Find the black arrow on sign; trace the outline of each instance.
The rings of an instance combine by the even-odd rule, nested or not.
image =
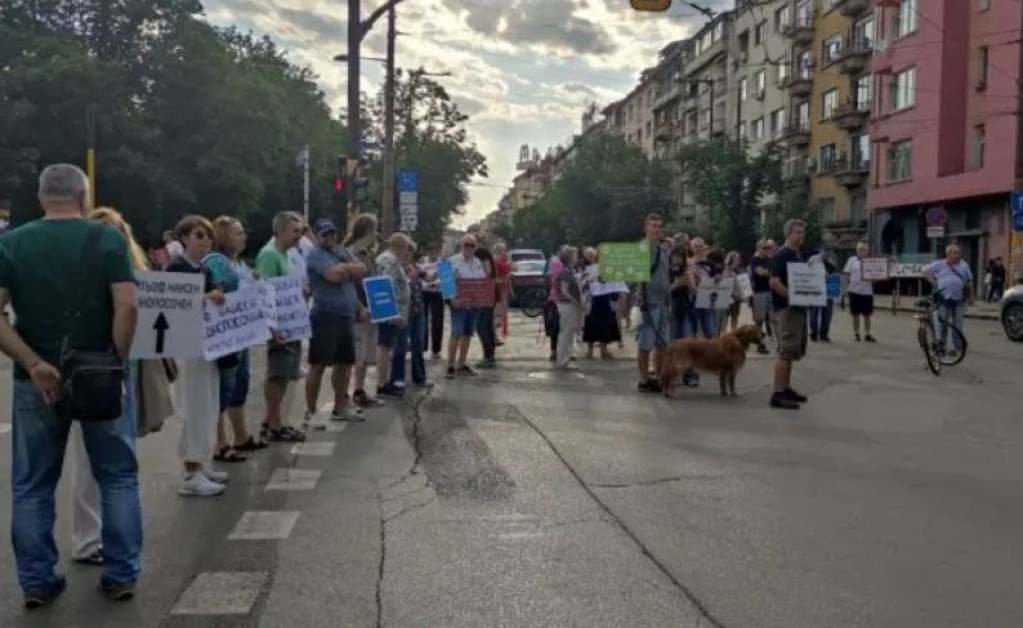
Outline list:
[[[155,352],[161,355],[164,351],[165,333],[169,328],[169,324],[163,312],[160,312],[154,324],[153,329],[156,330],[156,345]]]

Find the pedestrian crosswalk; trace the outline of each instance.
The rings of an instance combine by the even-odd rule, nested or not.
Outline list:
[[[249,615],[269,575],[267,571],[253,571],[251,572],[206,572],[198,574],[187,589],[183,593],[171,611],[171,615]]]

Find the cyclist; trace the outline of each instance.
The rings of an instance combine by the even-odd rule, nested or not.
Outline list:
[[[946,247],[944,259],[933,262],[925,269],[925,278],[934,287],[933,298],[939,312],[943,312],[945,319],[963,332],[965,306],[974,304],[973,285],[974,278],[968,263],[961,259],[961,251],[957,245],[953,244]],[[937,317],[935,324],[942,350],[947,342],[948,331],[941,318]],[[950,355],[954,355],[964,349],[956,345]],[[955,344],[960,344],[957,338]]]

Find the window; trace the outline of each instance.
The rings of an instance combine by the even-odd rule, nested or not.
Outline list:
[[[869,111],[872,105],[872,83],[873,77],[869,75],[853,80],[853,104],[856,109],[862,111]]]
[[[752,140],[761,140],[765,138],[764,126],[765,122],[763,116],[752,121],[750,135]]]
[[[745,76],[738,81],[739,102],[745,102],[748,98],[748,80]]]
[[[720,21],[713,27],[712,36],[712,42],[717,42],[723,40],[724,30],[724,21]]]
[[[841,53],[842,45],[842,37],[840,33],[827,38],[823,42],[823,55],[825,64],[831,63],[837,60]]]
[[[892,110],[897,111],[912,107],[915,103],[915,68],[910,68],[896,74],[895,79],[892,85]]]
[[[642,127],[637,130],[637,140],[642,143],[643,135],[643,131]]]
[[[870,139],[868,134],[853,135],[850,139],[850,145],[851,145],[849,158],[851,167],[858,169],[867,169],[870,161]]]
[[[801,0],[796,6],[796,25],[802,27],[811,26],[813,13],[812,4],[811,0]]]
[[[831,143],[820,146],[819,153],[819,166],[818,171],[822,173],[829,173],[835,170],[837,159],[837,149],[835,143]]]
[[[809,131],[809,119],[810,117],[809,102],[802,102],[797,106],[796,117],[795,121],[799,130],[804,131]]]
[[[821,120],[828,120],[834,115],[839,103],[839,96],[838,89],[832,89],[822,93],[822,103]]]
[[[777,66],[777,84],[784,84],[788,79],[789,75],[789,62],[782,60]]]
[[[647,138],[652,137],[652,128],[651,122],[648,121],[646,124],[646,134]],[[667,120],[667,116],[665,116],[665,121]]]
[[[766,89],[766,74],[764,70],[760,70],[755,73],[753,82],[755,94],[759,97],[762,97]]]
[[[784,133],[786,126],[785,117],[786,113],[783,107],[772,112],[770,117],[771,121],[771,131],[775,138],[779,137]]]
[[[917,30],[917,0],[902,0],[899,5],[895,17],[894,30],[897,37],[902,37],[911,34]]]
[[[888,152],[888,165],[887,178],[889,182],[896,182],[908,180],[912,177],[912,140],[902,140],[892,144]]]
[[[988,58],[989,50],[987,46],[978,47],[977,54],[978,75],[977,84],[977,88],[982,89],[986,87],[988,71]]]
[[[785,5],[777,10],[775,14],[775,31],[780,34],[785,28],[791,24],[791,13],[788,5]]]
[[[698,122],[697,121],[697,115],[694,111],[694,113],[689,114],[687,121],[687,126],[689,134],[695,134],[697,131]]]
[[[819,199],[820,215],[822,223],[831,224],[835,222],[837,217],[835,207],[835,199],[831,197]]]
[[[740,140],[746,140],[746,126],[745,122],[740,122],[737,126],[737,138]]]
[[[797,58],[797,64],[800,79],[812,79],[812,72],[813,64],[812,53],[807,50],[799,54]]]
[[[766,40],[767,34],[767,21],[763,21],[755,26],[754,35],[754,45],[760,45]]]
[[[738,37],[738,43],[740,54],[740,56],[744,56],[747,54],[749,46],[749,30],[744,30]]]
[[[861,50],[867,50],[872,49],[875,41],[874,18],[868,17],[858,22],[854,25],[852,35],[854,48]]]
[[[984,124],[980,124],[975,126],[973,130],[973,159],[975,168],[980,169],[984,168],[986,135],[986,128]]]
[[[850,217],[853,223],[857,225],[861,225],[867,220],[866,207],[867,199],[865,194],[853,194],[849,196],[850,206]]]

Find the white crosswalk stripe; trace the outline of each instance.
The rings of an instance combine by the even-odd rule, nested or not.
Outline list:
[[[291,533],[300,516],[300,511],[248,511],[243,514],[232,531],[228,536],[228,540],[272,540],[287,539]]]
[[[264,570],[254,572],[205,572],[198,574],[189,587],[184,591],[171,611],[171,615],[245,615],[249,614],[268,576]]]
[[[327,457],[332,455],[337,443],[322,441],[309,441],[297,444],[291,449],[291,455],[322,457]]]
[[[322,474],[321,470],[310,469],[288,468],[279,468],[274,471],[268,484],[266,485],[265,490],[270,491],[306,491],[313,490]]]

